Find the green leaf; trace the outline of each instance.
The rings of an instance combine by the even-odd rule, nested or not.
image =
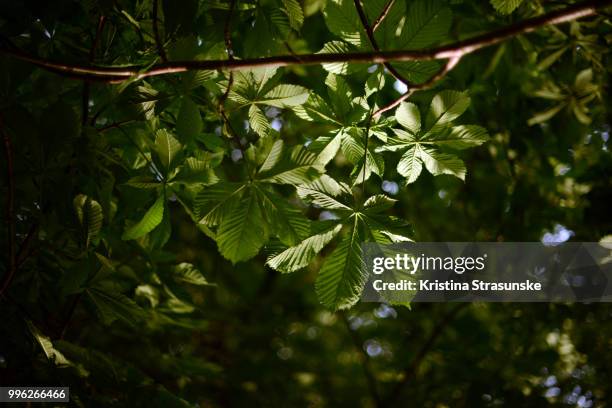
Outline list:
[[[417,49],[424,48],[441,41],[445,39],[450,28],[452,20],[452,11],[446,6],[446,2],[438,0],[416,0],[410,2],[410,5],[400,38],[398,41],[398,48],[403,49]]]
[[[398,173],[407,178],[406,183],[409,184],[415,182],[418,178],[421,173],[422,169],[422,164],[420,160],[420,149],[419,145],[414,145],[409,147],[403,155],[398,163],[397,168]]]
[[[262,111],[256,104],[252,104],[249,109],[248,116],[249,114],[249,123],[251,127],[259,136],[264,137],[268,135],[271,131],[271,127],[269,122],[265,115]]]
[[[234,84],[228,96],[230,100],[234,101],[243,106],[258,102],[265,99],[265,95],[273,89],[277,84],[280,76],[276,68],[262,67],[264,68],[256,68],[249,70],[239,71],[234,73]]]
[[[266,189],[257,187],[257,191],[259,201],[264,213],[265,219],[271,230],[279,239],[284,245],[294,245],[308,235],[310,227],[310,221],[304,216],[300,210],[289,205],[285,198],[273,192]]]
[[[215,79],[217,72],[210,70],[200,70],[196,71],[189,71],[184,73],[182,77],[182,84],[184,92],[187,93],[203,85],[208,81]]]
[[[180,168],[178,175],[173,179],[173,183],[180,183],[198,186],[208,185],[217,183],[219,180],[212,167],[213,163],[209,160],[201,160],[195,157],[191,157],[186,159],[184,163]]]
[[[388,196],[381,194],[369,197],[364,204],[364,213],[369,214],[375,214],[387,211],[388,210],[393,207],[397,200],[389,198]]]
[[[419,109],[415,104],[408,102],[402,102],[396,110],[395,117],[398,123],[408,130],[414,135],[418,134],[420,130],[421,124],[421,119]]]
[[[84,233],[86,248],[92,243],[97,244],[99,235],[103,221],[103,211],[101,206],[98,202],[83,194],[79,194],[74,198],[73,203],[78,218]]]
[[[444,90],[433,97],[428,113],[426,121],[428,130],[449,123],[464,113],[470,104],[470,99],[466,92],[462,92],[450,90]]]
[[[352,92],[350,87],[347,82],[343,77],[331,73],[327,75],[325,83],[330,101],[335,113],[339,117],[344,117],[351,111],[353,106],[352,99]]]
[[[454,155],[441,153],[436,150],[422,146],[419,150],[419,156],[422,161],[429,172],[434,175],[449,174],[457,177],[465,181],[466,170],[463,161]]]
[[[272,170],[278,164],[281,159],[284,148],[284,144],[283,140],[276,140],[273,144],[258,171],[258,173],[265,173]]]
[[[325,166],[332,160],[333,160],[340,148],[341,143],[343,135],[337,134],[333,136],[322,136],[316,139],[308,146],[308,150],[317,155],[316,163]],[[338,132],[343,134],[343,131]]]
[[[172,231],[172,227],[167,204],[165,202],[164,207],[164,215],[159,225],[153,229],[147,237],[145,243],[149,249],[155,251],[163,248],[170,238]]]
[[[263,221],[263,216],[257,199],[257,195],[250,190],[243,199],[238,203],[231,210],[222,220],[217,233],[217,243],[221,254],[227,259],[234,263],[247,260],[255,256],[267,240],[269,232],[267,227]]]
[[[269,258],[267,264],[272,268],[280,271],[284,273],[292,272],[307,266],[322,249],[340,232],[343,225],[339,224],[324,232],[308,237],[297,245],[287,249]]]
[[[487,130],[480,126],[474,125],[460,125],[448,129],[448,131],[437,134],[429,135],[431,134],[425,135],[422,139],[423,143],[430,141],[437,146],[443,146],[453,149],[460,150],[472,147],[478,146],[489,140],[489,138]]]
[[[378,69],[370,75],[366,81],[365,88],[365,97],[368,98],[373,94],[379,91],[384,88],[385,82],[385,74],[384,69]]]
[[[159,181],[152,177],[148,176],[137,176],[129,179],[125,184],[131,187],[148,190],[151,189],[156,189],[164,185]]]
[[[129,399],[132,406],[140,406],[145,405],[151,408],[188,408],[192,406],[187,401],[183,400],[172,394],[162,385],[142,371],[137,366],[112,356],[116,353],[109,353],[107,348],[103,352],[94,349],[88,345],[88,347],[81,347],[60,339],[55,346],[71,359],[79,369],[81,377],[89,379],[94,378],[97,384],[112,384],[118,387],[138,387],[139,392],[130,394]],[[169,368],[175,372],[177,358],[174,358]],[[104,400],[104,394],[97,396],[96,400]],[[141,347],[138,352],[146,352]],[[142,337],[144,333],[138,333]]]
[[[469,107],[470,99],[464,93],[455,91],[442,91],[433,98],[427,117],[429,129],[424,135],[420,124],[419,111],[416,105],[403,104],[396,110],[396,118],[403,127],[411,131],[408,132],[400,129],[392,129],[398,138],[388,138],[387,142],[376,151],[405,151],[397,164],[397,171],[406,178],[407,184],[414,183],[421,173],[423,163],[432,175],[449,174],[464,179],[466,171],[464,163],[456,156],[438,151],[445,148],[459,150],[480,145],[489,140],[488,133],[484,128],[474,125],[461,125],[452,127],[451,122],[462,114]]]
[[[545,70],[547,69],[559,59],[569,48],[570,47],[562,47],[562,48],[552,53],[543,59],[538,63],[538,69],[541,70]]]
[[[156,132],[155,145],[155,150],[162,164],[167,170],[171,169],[174,163],[175,158],[182,148],[181,144],[165,129],[160,129]]]
[[[491,5],[501,14],[511,14],[515,10],[522,4],[523,0],[490,0]]]
[[[199,135],[203,128],[203,123],[201,118],[199,109],[195,102],[189,97],[183,97],[176,123],[176,131],[180,138],[185,142],[192,141]]]
[[[342,39],[356,46],[359,46],[365,43],[362,36],[363,28],[353,2],[349,0],[330,0],[327,3],[324,13],[326,23],[330,31]]]
[[[309,96],[309,92],[306,88],[296,85],[286,84],[282,84],[275,87],[264,95],[263,99],[259,101],[259,103],[280,108],[292,107],[295,106],[300,105],[306,102]]]
[[[160,195],[156,200],[152,207],[148,210],[140,221],[136,224],[130,227],[123,233],[122,238],[124,240],[130,240],[139,238],[150,232],[160,224],[164,215],[165,199],[163,195]]]
[[[537,113],[527,121],[528,125],[531,126],[548,121],[550,119],[554,116],[565,107],[565,103],[561,103],[551,108],[541,112]]]
[[[70,366],[74,364],[69,360],[58,350],[54,346],[51,340],[48,336],[43,335],[35,325],[30,321],[26,319],[26,323],[32,335],[41,347],[46,357],[52,362],[56,365],[61,367]]]
[[[121,293],[112,293],[100,288],[88,288],[85,292],[95,307],[97,313],[104,324],[109,325],[114,321],[119,320],[124,322],[131,326],[136,326],[141,322],[144,317],[144,311],[133,301]]]
[[[295,30],[299,30],[302,26],[304,21],[304,17],[303,13],[302,8],[298,0],[282,0],[284,7],[284,9],[289,19],[290,26]]]
[[[593,75],[593,71],[590,67],[579,72],[576,76],[574,86],[575,89],[583,91],[588,91],[592,83]]]
[[[362,237],[359,231],[360,220],[355,216],[352,227],[334,250],[325,260],[316,280],[315,287],[320,302],[325,306],[333,310],[346,309],[352,306],[358,301],[366,280],[365,264],[363,259],[361,245]]]
[[[323,167],[316,163],[317,157],[313,154],[301,146],[294,147],[289,156],[282,156],[283,146],[283,141],[278,139],[275,143],[268,157],[258,172],[257,180],[270,183],[299,185],[313,180],[319,176],[323,171]]]
[[[389,0],[369,0],[361,2],[371,25],[376,21],[390,2],[390,8],[386,11],[386,15],[375,31],[374,34],[376,41],[381,49],[391,49],[395,47],[398,35],[398,28],[402,27],[402,20],[406,15],[406,2],[402,0],[398,1],[389,2]]]
[[[322,64],[323,68],[327,71],[334,74],[343,75],[352,74],[356,72],[363,71],[366,67],[362,64],[357,64],[345,62],[336,62],[332,63],[326,63]],[[324,44],[323,48],[317,52],[320,53],[343,54],[360,51],[358,50],[360,49],[351,44],[341,41],[332,41]]]
[[[351,195],[351,191],[346,185],[339,183],[329,176],[324,173],[320,178],[312,182],[298,186],[297,191],[298,194],[302,199],[322,208],[330,210],[342,210],[352,212],[352,209],[338,200],[338,198],[344,195]]]
[[[337,120],[335,112],[320,95],[311,93],[307,101],[304,105],[296,107],[293,109],[297,116],[305,120],[338,125],[342,124]]]
[[[223,218],[233,207],[240,199],[246,187],[243,183],[229,183],[225,182],[216,184],[206,188],[197,195],[195,199],[195,211],[198,218],[200,218],[199,223],[208,226],[215,226],[219,224]]]
[[[346,134],[341,140],[341,148],[342,152],[351,164],[357,165],[355,166],[351,175],[353,179],[353,185],[361,184],[364,180],[368,180],[372,173],[374,173],[382,177],[384,173],[384,160],[373,152],[374,147],[370,144],[366,153],[365,146],[359,136],[361,132],[357,132],[359,139],[350,134]],[[364,161],[364,154],[365,156],[365,164]]]
[[[438,72],[441,66],[440,62],[436,61],[409,61],[405,62],[398,62],[392,63],[393,67],[405,78],[412,83],[417,84],[422,84],[431,78],[434,74]]]
[[[202,274],[193,264],[187,263],[180,263],[172,268],[173,278],[178,281],[200,286],[209,285],[208,281],[206,279]]]

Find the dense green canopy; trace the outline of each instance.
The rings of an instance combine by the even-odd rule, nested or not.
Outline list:
[[[609,85],[612,26],[610,1],[436,0],[140,0],[40,1],[0,1],[0,134],[2,141],[0,308],[0,385],[69,385],[75,406],[432,406],[603,406],[612,399],[611,308],[605,304],[431,304],[393,305],[358,303],[365,280],[361,243],[414,241],[599,241],[612,232]]]

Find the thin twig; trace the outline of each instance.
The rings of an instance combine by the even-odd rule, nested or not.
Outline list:
[[[233,83],[233,71],[229,71],[227,88],[219,100],[219,113],[227,129],[238,149],[242,150],[242,146],[239,137],[232,127],[225,110],[225,104],[230,94]],[[230,3],[227,17],[225,22],[224,31],[224,39],[228,61],[234,61],[234,55],[231,37],[231,21],[236,2],[236,0],[231,0]]]
[[[30,252],[26,252],[32,240],[38,231],[39,226],[37,222],[31,225],[31,226],[26,236],[22,242],[16,254],[16,258],[17,266],[18,268],[27,258]]]
[[[365,134],[364,152],[363,163],[362,189],[364,198],[366,197],[366,173],[368,150],[369,136],[372,120],[374,116],[374,109],[375,105],[373,101],[370,108],[366,125]],[[383,75],[381,74],[376,90],[378,92],[382,86]]]
[[[373,30],[369,24],[361,3],[361,0],[354,0],[355,7],[358,13],[360,19],[370,43],[375,51],[380,51],[380,48],[376,40],[374,35]],[[394,68],[390,62],[382,63],[387,69],[395,78],[409,87],[411,86],[410,82],[405,78]]]
[[[94,34],[92,45],[90,49],[88,61],[91,64],[95,62],[95,58],[96,52],[98,45],[100,36],[105,25],[106,19],[104,15],[101,15],[99,18],[97,27],[95,35]],[[83,82],[82,105],[82,120],[83,130],[87,123],[89,112],[90,88],[90,84],[87,80]]]
[[[408,98],[415,92],[421,90],[426,89],[430,87],[436,82],[446,75],[449,71],[453,69],[459,61],[461,57],[460,56],[449,59],[437,73],[424,83],[411,86],[408,91],[403,94],[398,98],[389,104],[381,108],[374,113],[375,118],[379,117],[382,113],[386,112],[396,107],[402,102]]]
[[[114,122],[96,129],[96,130],[100,133],[113,129],[119,128],[119,127],[136,121],[136,119],[127,119],[127,120],[116,122]]]
[[[8,269],[5,273],[0,286],[0,298],[10,285],[16,273],[17,268],[16,247],[16,229],[14,211],[14,199],[15,183],[14,176],[13,147],[9,134],[3,126],[4,124],[0,115],[0,132],[2,132],[6,154],[7,172],[7,185],[8,187],[6,195],[6,218],[8,246]]]
[[[66,333],[75,311],[82,297],[82,292],[75,295],[71,303],[66,317],[61,327],[59,335],[59,340],[64,339]]]
[[[154,0],[153,3],[152,22],[154,35],[157,48],[160,58],[162,62],[166,62],[168,60],[160,34],[158,24],[158,18],[159,0]]]
[[[380,407],[384,406],[380,397],[378,390],[376,379],[371,369],[369,356],[364,349],[362,342],[356,331],[351,328],[349,319],[347,317],[345,312],[341,311],[339,313],[355,346],[359,353],[361,359],[362,365],[368,388],[376,406]]]
[[[380,25],[387,16],[390,10],[394,4],[396,0],[389,0],[386,4],[378,18],[376,19],[372,25],[372,31],[374,32],[378,29]]]
[[[447,327],[461,310],[471,303],[460,303],[444,315],[440,321],[436,325],[419,351],[407,367],[403,370],[403,378],[395,385],[385,402],[385,406],[391,406],[400,394],[403,387],[414,378],[417,373],[421,363],[432,348],[437,340]]]
[[[126,130],[119,124],[114,127],[119,130],[136,148],[145,161],[148,163],[150,170],[154,172],[160,179],[165,181],[165,177],[157,168],[153,163],[147,156],[138,144],[134,141]]]
[[[248,59],[240,59],[171,61],[150,66],[112,67],[59,63],[32,56],[23,51],[4,47],[0,48],[1,53],[36,65],[49,71],[75,78],[86,78],[108,82],[120,82],[127,79],[138,79],[193,70],[212,70],[223,69],[231,71],[249,69],[257,67],[279,67],[291,65],[311,65],[342,62],[367,63],[375,63],[448,59],[466,55],[484,47],[490,46],[520,34],[527,33],[543,26],[560,24],[596,14],[597,9],[612,5],[612,0],[587,0],[567,7],[468,39],[435,48],[419,50],[399,50],[344,53],[322,53],[298,55],[286,55]]]

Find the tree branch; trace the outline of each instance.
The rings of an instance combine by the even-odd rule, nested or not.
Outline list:
[[[6,196],[6,218],[8,246],[8,268],[4,276],[0,285],[0,298],[10,285],[16,273],[17,268],[16,245],[16,229],[14,213],[14,199],[15,183],[14,176],[13,149],[11,139],[7,131],[3,127],[4,123],[0,115],[0,131],[2,134],[6,153],[7,175],[7,182],[8,190]]]
[[[135,77],[140,78],[197,70],[226,69],[230,71],[264,66],[275,67],[299,64],[303,65],[340,62],[384,63],[390,61],[408,61],[442,59],[462,56],[484,47],[492,45],[522,33],[528,32],[545,25],[558,24],[595,14],[596,9],[612,4],[612,0],[591,0],[577,4],[488,33],[441,47],[423,50],[376,51],[339,54],[329,53],[298,55],[294,56],[290,55],[238,60],[176,61],[153,65],[148,69],[142,66],[126,67],[108,67],[73,65],[53,62],[33,57],[21,51],[2,49],[1,52],[19,59],[30,62],[48,70],[75,77],[88,77],[113,82]]]
[[[407,92],[403,94],[398,98],[394,101],[376,111],[373,116],[376,118],[380,116],[381,114],[394,108],[402,102],[411,96],[414,92],[428,88],[436,82],[445,76],[448,72],[454,68],[459,61],[461,57],[454,57],[449,59],[437,73],[424,83],[416,85],[412,85]]]
[[[231,71],[249,69],[259,67],[279,67],[291,65],[313,65],[338,62],[369,63],[377,63],[459,58],[482,48],[493,45],[523,33],[527,33],[545,25],[555,25],[593,15],[600,8],[612,5],[612,0],[588,0],[567,7],[468,39],[435,48],[416,50],[399,50],[344,53],[323,53],[299,55],[285,55],[250,59],[202,60],[174,61],[156,64],[152,66],[110,67],[59,63],[32,56],[22,51],[3,47],[0,50],[4,54],[31,63],[49,71],[75,78],[85,78],[110,82],[118,82],[128,79],[137,79],[196,70],[211,70],[222,69]]]
[[[386,17],[391,9],[395,2],[395,0],[389,0],[383,9],[381,13],[377,19],[376,19],[372,25],[372,31],[375,32]]]
[[[159,0],[154,0],[153,2],[152,23],[155,40],[157,48],[160,58],[162,62],[166,62],[168,60],[160,34],[158,24],[158,18]]]
[[[354,0],[355,7],[370,43],[375,51],[380,51],[380,48],[374,36],[373,30],[370,26],[362,6],[361,4],[361,0]],[[411,87],[411,85],[408,80],[401,75],[389,62],[384,62],[383,64],[386,69],[398,80],[406,85],[406,86]]]
[[[417,354],[403,372],[403,378],[395,385],[385,402],[385,406],[390,406],[400,394],[403,387],[416,375],[421,363],[432,348],[439,337],[444,331],[444,330],[461,310],[471,303],[460,303],[444,315],[442,319],[438,322],[421,348]]]

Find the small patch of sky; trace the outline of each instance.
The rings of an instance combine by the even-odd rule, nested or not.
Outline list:
[[[375,327],[377,326],[377,322],[375,321],[367,315],[361,315],[363,316],[355,315],[357,316],[353,316],[349,317],[349,326],[352,330],[356,330],[362,327],[367,327],[371,326]]]
[[[336,214],[330,211],[325,210],[327,211],[322,211],[319,215],[319,219],[320,221],[333,220],[337,220],[341,218]]]
[[[381,304],[379,307],[374,310],[374,315],[379,318],[384,319],[391,317],[393,318],[397,318],[397,312],[394,308],[390,306],[385,304]]]
[[[383,191],[389,194],[394,195],[398,194],[399,190],[399,186],[398,183],[394,182],[395,181],[384,180],[381,187]]]
[[[364,342],[363,348],[370,357],[376,357],[382,354],[383,350],[383,349],[381,345],[377,340],[373,339],[369,339]]]
[[[398,80],[396,80],[393,86],[396,91],[401,94],[407,93],[408,89],[407,85],[402,82]]]
[[[585,396],[584,395],[579,397],[576,403],[578,407],[583,408],[588,408],[592,407],[593,403],[593,401],[589,399]]]
[[[283,121],[277,118],[271,122],[271,126],[274,130],[279,131],[280,131],[283,126]]]
[[[231,158],[233,162],[236,162],[242,159],[243,158],[243,154],[241,150],[239,149],[233,149],[231,153]]]
[[[555,224],[553,232],[547,232],[542,236],[541,241],[544,245],[549,246],[555,246],[567,241],[574,235],[573,231],[568,229],[564,226],[560,224]]]
[[[551,375],[547,377],[544,382],[544,386],[549,388],[554,386],[557,384],[557,380],[556,376],[552,375]]]
[[[571,170],[571,166],[564,164],[560,164],[557,169],[558,174],[562,176],[566,174]]]
[[[265,111],[265,115],[269,118],[275,118],[280,115],[281,111],[281,110],[275,107],[267,107]]]
[[[547,389],[544,396],[548,398],[553,398],[559,396],[561,392],[561,389],[558,387],[552,387]]]

